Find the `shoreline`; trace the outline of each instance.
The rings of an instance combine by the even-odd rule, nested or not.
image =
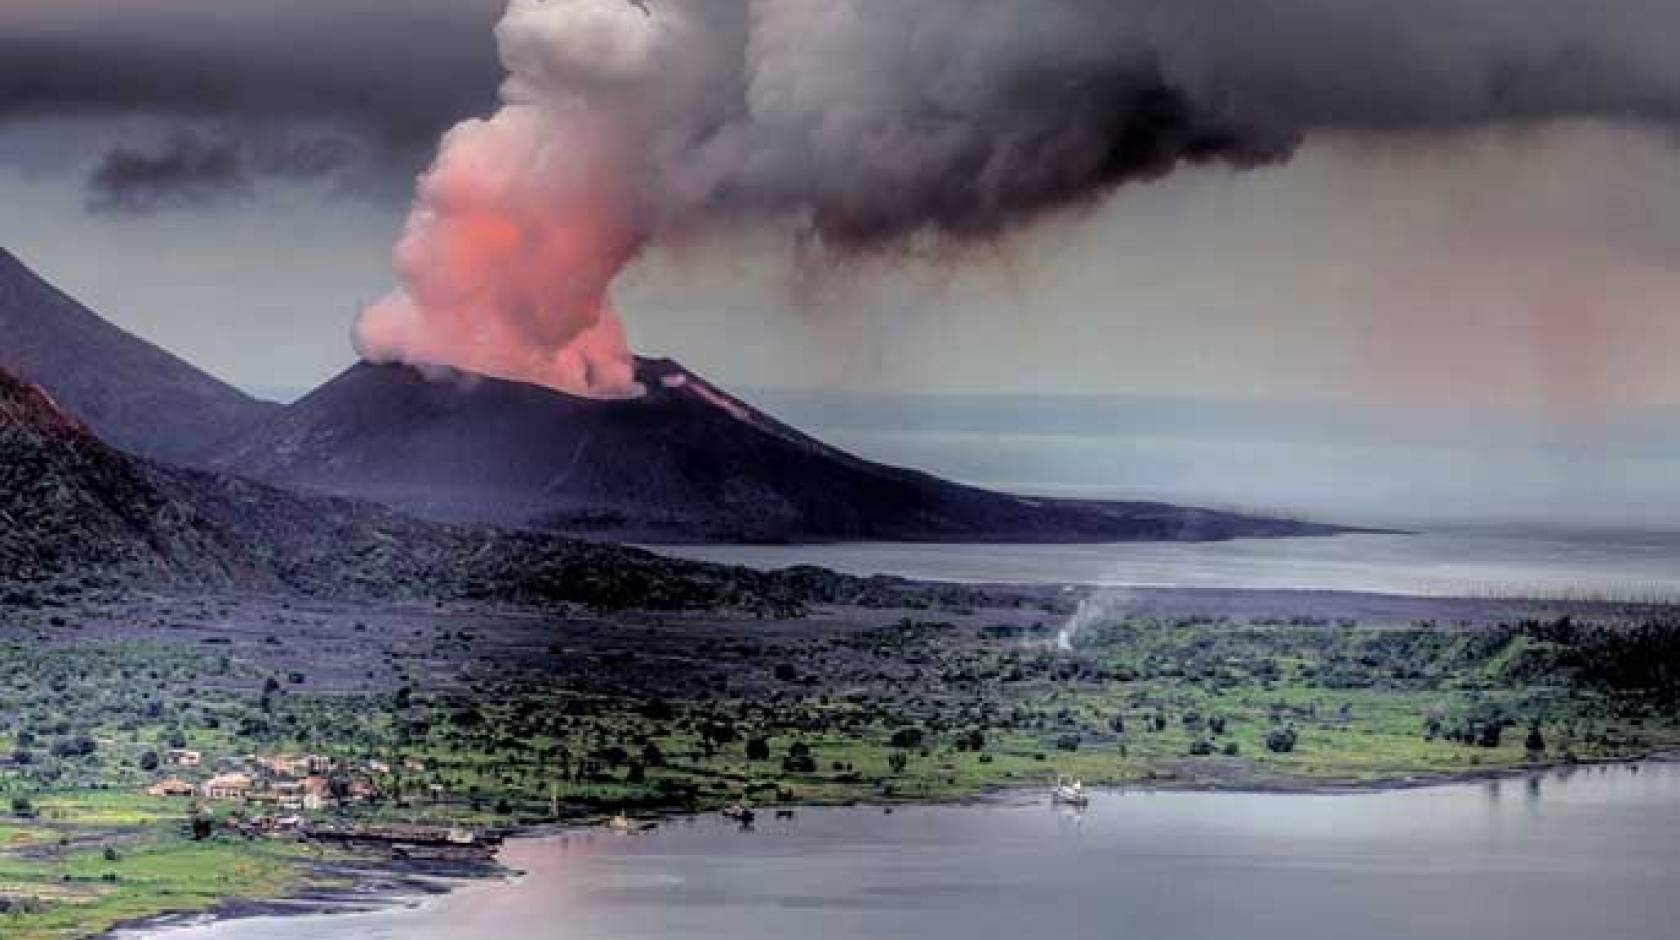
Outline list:
[[[173,930],[265,917],[282,918],[344,915],[402,908],[413,909],[467,887],[501,881],[514,881],[526,873],[503,864],[499,848],[493,861],[481,863],[375,860],[312,864],[311,874],[349,875],[350,883],[343,887],[317,887],[279,898],[230,898],[207,910],[166,912],[117,924],[88,938],[94,940],[165,940]],[[1680,763],[1680,752],[1663,751],[1641,756],[1577,762],[1550,761],[1521,767],[1489,768],[1450,774],[1412,775],[1368,781],[1315,784],[1272,784],[1252,782],[1230,784],[1182,783],[1162,780],[1139,784],[1091,784],[1090,790],[1106,793],[1128,792],[1300,796],[1361,796],[1513,780],[1563,770]],[[1012,803],[1010,798],[1042,789],[1024,784],[984,788],[971,796],[956,799],[806,803],[777,808],[798,811],[818,809],[872,808],[890,812],[899,809],[980,807],[990,804],[1028,805]],[[576,821],[509,827],[506,840],[538,840],[580,831],[608,831],[603,823]],[[655,813],[631,818],[661,822],[710,816],[718,810]]]
[[[167,936],[173,930],[262,917],[282,918],[352,914],[399,908],[414,908],[468,886],[515,878],[523,873],[494,861],[480,863],[371,859],[310,864],[308,876],[349,878],[342,887],[315,885],[289,895],[271,898],[227,898],[209,909],[170,911],[118,923],[97,934],[89,935],[89,940],[126,940],[137,937]],[[516,837],[528,837],[521,831]]]

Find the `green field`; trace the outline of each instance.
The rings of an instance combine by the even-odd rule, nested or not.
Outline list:
[[[456,821],[492,826],[716,809],[723,806],[960,799],[996,787],[1041,787],[1059,773],[1117,785],[1271,788],[1373,785],[1572,762],[1630,758],[1678,749],[1676,629],[1661,620],[1626,618],[1600,624],[1563,619],[1485,625],[1363,624],[1345,620],[1122,619],[1095,624],[1059,653],[1041,609],[965,609],[824,617],[808,623],[604,622],[564,629],[532,621],[528,634],[343,624],[373,665],[334,685],[311,679],[310,646],[268,635],[222,644],[83,638],[74,642],[0,641],[0,830],[0,930],[6,937],[75,937],[160,911],[206,909],[225,899],[281,896],[311,880],[309,845],[236,836],[220,825],[265,811],[228,801],[202,807],[218,824],[207,839],[192,838],[193,799],[140,796],[143,786],[169,773],[198,780],[241,755],[315,751],[376,782],[379,797],[320,815],[372,821]],[[155,767],[170,746],[202,751],[202,769]]]

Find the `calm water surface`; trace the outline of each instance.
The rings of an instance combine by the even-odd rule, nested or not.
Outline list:
[[[712,940],[971,940],[977,938],[1172,940],[1549,940],[1673,940],[1680,924],[1680,765],[1649,764],[1405,791],[1320,795],[1143,792],[1103,793],[1079,816],[1028,799],[969,807],[805,810],[745,833],[714,817],[674,822],[644,836],[589,833],[511,842],[505,861],[529,873],[512,881],[480,884],[414,908],[353,915],[230,922],[148,935],[163,940]]]
[[[1680,535],[1449,531],[1402,535],[1351,535],[1328,538],[1247,539],[1210,543],[1127,543],[1096,545],[992,545],[873,543],[797,546],[700,546],[656,547],[657,552],[766,569],[810,563],[857,575],[881,573],[946,581],[1228,588],[1340,590],[1415,595],[1513,595],[1626,599],[1680,599]]]

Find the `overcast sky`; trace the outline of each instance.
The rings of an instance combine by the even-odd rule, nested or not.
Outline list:
[[[1141,44],[1162,80],[1218,120],[1277,144],[1263,159],[1212,160],[1120,186],[1106,179],[1088,201],[971,246],[912,263],[889,251],[838,264],[812,264],[774,224],[658,240],[612,289],[636,351],[677,357],[727,386],[971,392],[1071,392],[1266,402],[1391,403],[1422,412],[1513,414],[1573,427],[1609,424],[1635,409],[1679,404],[1680,188],[1680,68],[1669,46],[1680,31],[1680,6],[1671,3],[1468,0],[1260,4],[983,0],[1002,35],[1058,42],[1054,27],[1035,30],[1034,9],[1077,13]],[[0,19],[0,243],[105,316],[250,389],[302,390],[349,364],[354,314],[393,286],[390,251],[438,135],[459,119],[494,110],[501,75],[492,30],[504,4],[492,0],[4,0]],[[937,16],[958,0],[853,1],[879,19]],[[751,9],[763,19],[806,0],[763,0]]]

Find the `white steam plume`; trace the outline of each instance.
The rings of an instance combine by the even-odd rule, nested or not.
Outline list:
[[[1083,630],[1104,620],[1124,617],[1129,611],[1134,600],[1134,594],[1126,588],[1097,590],[1083,598],[1074,612],[1058,631],[1056,642],[1059,651],[1072,652],[1077,637]]]

